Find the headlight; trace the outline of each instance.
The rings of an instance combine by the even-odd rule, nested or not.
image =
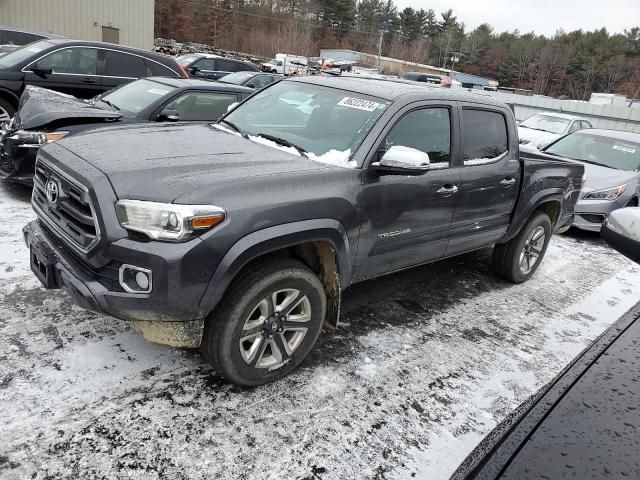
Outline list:
[[[21,145],[26,147],[33,146],[38,147],[43,146],[49,143],[57,141],[66,136],[69,132],[65,131],[47,132],[36,132],[20,130],[9,137],[12,140],[20,141]]]
[[[615,200],[621,196],[626,190],[626,185],[620,186],[608,189],[593,191],[585,195],[584,200],[600,200],[611,201]]]
[[[125,229],[146,234],[150,239],[177,242],[186,240],[199,233],[210,229],[224,221],[226,214],[224,210],[219,207],[208,205],[188,205],[170,204],[133,200],[121,200],[116,203],[116,211],[119,222]]]

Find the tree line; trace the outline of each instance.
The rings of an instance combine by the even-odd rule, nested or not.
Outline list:
[[[594,31],[559,31],[551,37],[518,31],[496,32],[487,22],[469,31],[451,9],[438,13],[431,9],[415,9],[408,7],[399,11],[392,0],[156,0],[155,36],[186,42],[206,43],[221,48],[263,56],[271,56],[278,52],[318,57],[320,48],[343,48],[376,54],[381,50],[382,55],[414,62],[449,68],[453,56],[457,57],[456,70],[497,79],[501,85],[532,90],[536,94],[587,100],[592,92],[621,93],[630,97],[637,93],[640,83],[640,27],[633,26],[621,33],[611,34],[604,28]]]

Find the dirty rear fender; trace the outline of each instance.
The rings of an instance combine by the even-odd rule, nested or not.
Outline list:
[[[513,219],[504,237],[498,243],[502,243],[510,240],[518,234],[535,211],[543,204],[547,202],[557,202],[559,209],[558,221],[564,217],[566,204],[563,189],[558,187],[544,190],[535,194],[534,196],[516,207]]]
[[[335,251],[342,290],[350,284],[352,271],[351,249],[345,228],[341,223],[333,219],[314,219],[275,226],[254,232],[244,237],[234,244],[221,261],[206,289],[200,304],[202,310],[208,313],[212,311],[219,302],[229,285],[243,267],[253,260],[263,255],[285,248],[312,241],[326,241],[330,243]]]

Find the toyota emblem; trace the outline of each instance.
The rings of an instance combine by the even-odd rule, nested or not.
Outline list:
[[[59,190],[58,183],[54,180],[49,180],[46,185],[46,197],[50,204],[54,205],[57,203],[59,196]]]

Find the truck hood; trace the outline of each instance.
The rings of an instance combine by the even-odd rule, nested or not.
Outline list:
[[[208,124],[171,123],[162,125],[151,124],[105,128],[90,131],[56,142],[58,146],[63,147],[104,173],[111,183],[118,198],[145,200],[164,202],[179,202],[179,197],[184,197],[193,190],[214,189],[218,186],[248,181],[258,176],[293,174],[304,171],[336,168],[245,139],[237,135],[218,130]]]
[[[527,128],[522,126],[518,126],[518,132],[519,138],[521,143],[525,142],[525,144],[531,144],[539,148],[545,147],[552,142],[562,136],[549,132]]]
[[[582,191],[585,193],[596,190],[618,187],[640,178],[640,173],[633,171],[627,171],[615,169],[582,162],[585,168],[586,181]]]
[[[29,130],[43,127],[55,121],[73,119],[74,123],[83,119],[90,123],[94,123],[98,120],[118,120],[123,115],[115,111],[105,110],[89,104],[72,96],[39,87],[27,86],[21,98],[18,111],[16,115],[16,127]]]

